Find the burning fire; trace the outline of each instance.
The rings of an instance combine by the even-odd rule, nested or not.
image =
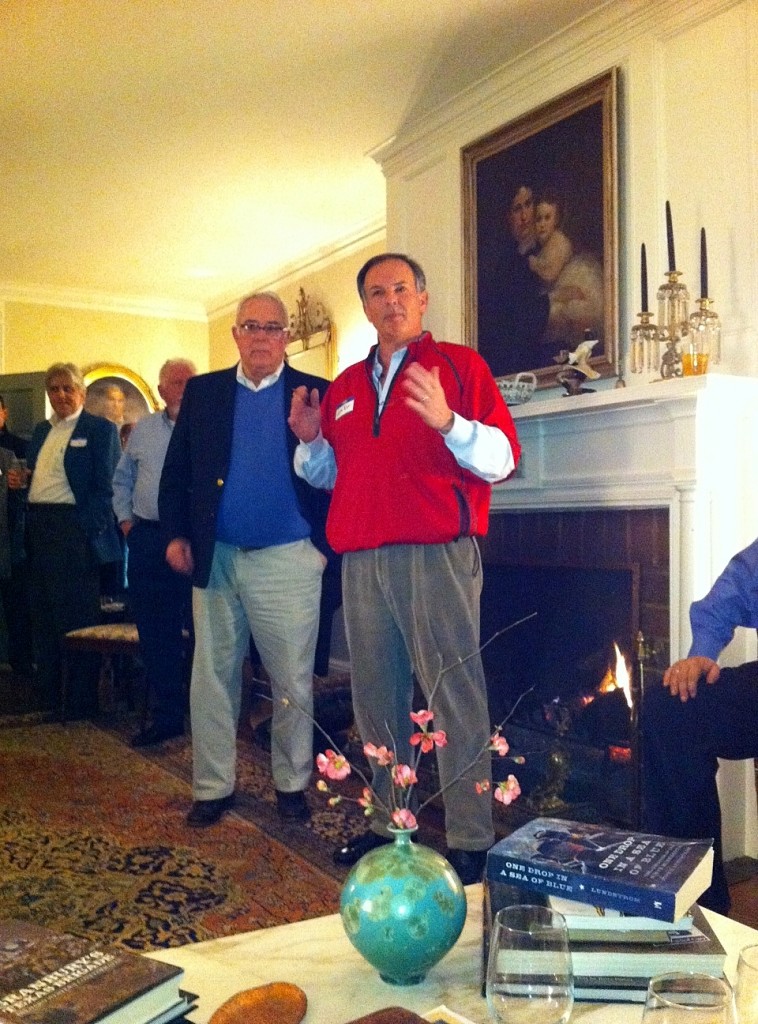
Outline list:
[[[616,658],[615,670],[609,667],[598,688],[598,692],[603,694],[611,692],[616,689],[622,689],[628,706],[632,710],[631,678],[629,670],[625,660],[617,644],[614,643]]]

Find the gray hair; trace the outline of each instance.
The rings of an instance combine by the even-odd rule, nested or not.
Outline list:
[[[87,391],[82,373],[78,366],[69,362],[58,362],[51,365],[47,370],[45,374],[45,387],[48,388],[55,378],[63,377],[82,391]]]
[[[175,368],[184,368],[193,374],[197,373],[196,365],[191,360],[184,358],[170,358],[161,367],[159,371],[159,383],[162,384],[170,371]]]
[[[415,259],[403,253],[387,252],[370,258],[359,271],[357,277],[357,287],[361,300],[365,303],[366,299],[365,288],[365,280],[368,273],[373,267],[388,261],[402,261],[412,270],[417,291],[422,292],[426,290],[426,278],[422,267]]]
[[[267,299],[272,301],[277,304],[280,310],[283,322],[285,327],[289,327],[289,314],[286,305],[278,294],[272,291],[257,291],[244,296],[238,303],[235,320],[238,321],[240,316],[241,311],[244,305],[253,300],[260,299]]]

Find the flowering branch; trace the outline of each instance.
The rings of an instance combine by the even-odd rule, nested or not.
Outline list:
[[[343,781],[353,770],[364,784],[361,796],[352,801],[363,807],[366,817],[380,809],[396,827],[411,830],[417,826],[416,816],[410,809],[412,792],[418,781],[417,771],[421,755],[448,744],[447,734],[442,730],[430,730],[435,714],[429,709],[411,712],[410,718],[421,730],[412,733],[409,744],[417,749],[410,765],[399,763],[397,751],[370,743],[364,744],[363,751],[368,758],[389,771],[391,781],[389,806],[379,798],[361,769],[351,764],[331,737],[316,720],[289,697],[283,697],[283,704],[294,706],[310,719],[329,744],[329,749],[317,755],[316,764],[321,777],[316,784],[319,791],[329,794],[329,806],[335,806],[347,798],[331,792],[328,781]],[[532,691],[533,686],[519,696],[512,708],[474,758],[450,781],[421,803],[416,814],[460,780],[479,760],[486,751],[493,751],[503,758],[509,755],[509,745],[501,731],[526,695]],[[477,650],[446,667],[441,667],[429,695],[429,706],[445,674],[479,654],[498,637],[536,616],[535,612],[497,631]],[[520,795],[520,785],[513,774],[495,786],[494,798],[507,806]],[[489,778],[475,784],[476,794],[483,794],[491,789]],[[525,758],[510,756],[514,763],[523,764]]]

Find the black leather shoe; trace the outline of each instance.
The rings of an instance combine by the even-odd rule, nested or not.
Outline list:
[[[276,796],[277,810],[280,817],[284,819],[305,821],[310,818],[310,811],[303,792],[302,791],[286,792],[276,790]]]
[[[232,793],[224,798],[194,801],[191,809],[186,818],[186,824],[195,827],[206,827],[217,823],[225,812],[233,806],[236,794]]]
[[[167,729],[152,725],[141,730],[132,739],[131,744],[133,748],[138,748],[155,745],[184,734],[184,728]]]
[[[450,849],[445,853],[446,858],[458,875],[463,885],[473,884],[481,881],[486,863],[487,851],[472,851],[460,849]]]
[[[349,866],[353,865],[367,853],[374,849],[392,842],[392,838],[370,831],[364,833],[349,840],[340,848],[333,853],[333,861],[337,864]]]

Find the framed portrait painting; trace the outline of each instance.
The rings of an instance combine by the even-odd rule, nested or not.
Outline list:
[[[618,308],[616,111],[617,69],[612,69],[597,78],[502,127],[462,150],[463,172],[465,331],[467,343],[478,349],[497,378],[531,370],[541,388],[553,385],[567,372],[580,365],[586,377],[612,376],[618,372],[617,316]]]

